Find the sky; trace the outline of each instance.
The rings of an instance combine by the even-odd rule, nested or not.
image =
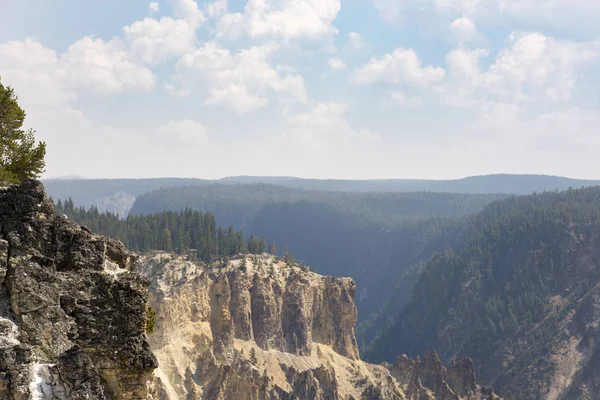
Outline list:
[[[89,178],[150,177],[194,177],[211,179],[235,175],[296,176],[310,178],[418,178],[445,179],[492,173],[535,173],[594,179],[600,178],[600,15],[600,0],[178,0],[147,1],[137,0],[0,0],[0,80],[13,88],[27,114],[26,126],[37,131],[36,137],[47,143],[46,177],[77,176]]]

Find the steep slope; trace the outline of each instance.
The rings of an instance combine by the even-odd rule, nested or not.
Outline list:
[[[447,219],[479,211],[490,202],[507,197],[503,195],[474,195],[439,193],[351,193],[306,191],[266,185],[208,185],[158,190],[138,198],[131,213],[150,213],[165,209],[176,211],[187,208],[210,212],[221,226],[232,226],[257,236],[264,236],[268,242],[274,242],[281,251],[288,245],[297,258],[312,266],[319,273],[337,276],[350,276],[357,282],[359,289],[357,305],[363,318],[380,309],[383,300],[391,294],[395,283],[409,265],[429,257],[431,252],[422,252],[444,227]],[[447,243],[440,243],[436,250],[444,249]]]
[[[353,301],[356,284],[349,278],[324,277],[311,272],[305,267],[291,266],[266,255],[233,260],[226,265],[201,265],[163,252],[141,257],[137,264],[140,271],[152,279],[150,303],[156,311],[156,330],[150,337],[151,346],[159,361],[159,367],[155,372],[153,399],[189,399],[345,399],[496,399],[495,394],[476,385],[473,364],[468,359],[444,369],[435,352],[428,353],[422,362],[399,358],[396,364],[374,365],[360,361],[353,328],[358,316]]]
[[[18,400],[33,399],[139,399],[147,396],[147,380],[158,363],[150,351],[145,331],[146,323],[147,282],[131,269],[135,257],[120,242],[93,234],[85,228],[55,215],[52,202],[46,199],[42,184],[36,181],[26,181],[21,186],[0,187],[0,398]]]
[[[490,205],[470,221],[479,233],[460,251],[436,256],[425,268],[414,289],[412,297],[388,328],[368,349],[368,360],[385,360],[395,352],[418,354],[429,348],[439,349],[442,360],[447,361],[468,354],[473,358],[482,382],[492,385],[508,398],[523,399],[600,399],[600,386],[597,378],[600,374],[599,351],[596,345],[600,322],[600,204],[600,187],[514,198]]]

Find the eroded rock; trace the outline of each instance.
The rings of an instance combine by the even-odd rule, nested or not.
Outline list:
[[[148,282],[131,269],[135,256],[118,241],[91,233],[88,229],[54,214],[53,203],[46,198],[41,182],[29,180],[21,184],[0,189],[0,398],[5,399],[141,399],[147,397],[146,383],[157,364],[156,358],[151,353],[145,332]]]
[[[150,303],[157,312],[156,331],[149,339],[161,366],[155,371],[150,398],[164,400],[187,399],[292,400],[405,400],[488,400],[499,399],[492,392],[483,390],[476,384],[473,363],[468,359],[444,368],[435,352],[428,353],[422,362],[400,357],[397,365],[371,365],[360,360],[353,330],[358,316],[354,305],[355,283],[349,278],[324,277],[299,267],[288,265],[268,255],[252,256],[244,260],[236,258],[226,266],[195,263],[182,257],[159,252],[139,258],[137,266],[141,272],[151,278]]]

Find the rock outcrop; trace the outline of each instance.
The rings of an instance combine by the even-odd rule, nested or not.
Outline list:
[[[42,183],[31,180],[21,184],[0,188],[0,399],[145,399],[147,395],[147,382],[158,362],[151,352],[146,334],[148,282],[131,269],[136,257],[118,241],[93,234],[86,228],[54,214],[53,203],[46,198]]]
[[[492,391],[481,388],[476,384],[473,364],[469,359],[444,368],[434,352],[426,355],[422,363],[401,356],[397,365],[371,365],[360,360],[354,332],[357,314],[354,303],[355,283],[349,278],[324,277],[311,272],[305,267],[291,266],[268,255],[252,256],[219,265],[206,266],[175,255],[157,253],[140,257],[137,264],[140,271],[151,279],[150,302],[156,313],[156,330],[150,337],[150,344],[159,361],[159,368],[155,371],[151,399],[183,399],[311,399],[422,400],[499,399]]]

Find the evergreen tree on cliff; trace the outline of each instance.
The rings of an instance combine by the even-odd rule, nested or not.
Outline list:
[[[0,182],[18,183],[27,178],[36,178],[44,171],[45,163],[46,146],[44,142],[39,142],[36,146],[34,135],[35,131],[22,129],[25,116],[25,111],[18,105],[17,98],[12,88],[3,86],[0,80]]]

